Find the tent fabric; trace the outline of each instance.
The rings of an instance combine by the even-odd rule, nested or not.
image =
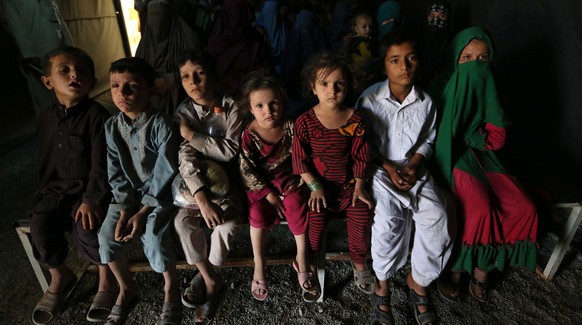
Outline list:
[[[113,1],[99,0],[77,0],[73,1],[61,0],[55,0],[68,27],[76,47],[80,48],[87,52],[93,59],[95,63],[97,83],[90,96],[96,96],[109,90],[109,67],[112,62],[126,56],[124,51],[122,38]]]

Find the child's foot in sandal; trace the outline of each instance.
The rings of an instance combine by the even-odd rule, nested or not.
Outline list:
[[[299,283],[302,290],[302,299],[306,302],[315,302],[320,297],[321,293],[321,288],[317,276],[314,275],[314,272],[309,271],[305,272],[300,272],[298,264],[295,260],[292,265],[294,269],[297,273]]]
[[[469,285],[469,293],[476,299],[481,302],[483,302],[487,301],[488,287],[486,282],[482,282],[473,277],[472,276]]]
[[[374,292],[375,280],[374,276],[371,270],[368,267],[364,270],[357,270],[355,265],[352,260],[352,265],[353,271],[354,281],[359,290],[367,294],[371,294]],[[365,262],[363,267],[366,267]]]
[[[434,324],[436,319],[434,312],[433,313],[434,308],[430,301],[429,296],[429,292],[426,287],[423,287],[416,282],[412,276],[410,272],[406,277],[406,283],[409,289],[409,298],[411,303],[414,310],[415,318],[418,325],[425,325]],[[421,292],[419,294],[417,290]]]
[[[373,292],[371,299],[372,305],[372,311],[370,317],[371,325],[394,325],[395,321],[391,311],[390,296],[380,296]]]
[[[268,289],[268,284],[266,280],[253,280],[251,283],[251,293],[254,299],[258,300],[259,301],[264,301],[268,297],[269,287]]]

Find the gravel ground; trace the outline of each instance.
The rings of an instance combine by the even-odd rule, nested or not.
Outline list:
[[[250,294],[251,267],[223,268],[218,270],[228,283],[213,324],[369,324],[370,298],[354,287],[349,261],[327,262],[324,303],[309,304],[302,301],[295,273],[289,265],[268,266],[268,275],[270,290],[268,299],[262,303],[254,301]],[[536,275],[522,269],[510,269],[503,273],[494,274],[489,302],[480,303],[466,295],[459,304],[450,303],[441,298],[436,290],[432,289],[432,298],[441,324],[582,324],[582,260],[573,249],[567,256],[556,278],[548,283]],[[0,324],[29,324],[32,310],[42,294],[40,288],[12,225],[14,221],[22,217],[30,205],[30,196],[37,187],[35,162],[36,142],[34,137],[0,156],[0,199],[3,215],[0,219],[0,262]],[[141,301],[133,312],[127,324],[155,324],[161,310],[163,277],[152,272],[140,272],[133,275],[140,288]],[[65,310],[52,324],[86,324],[85,316],[97,287],[97,274],[87,272],[80,280]],[[394,316],[397,324],[414,324],[413,311],[407,299],[404,278],[409,269],[408,265],[394,278],[392,300]],[[289,256],[293,254],[292,237],[284,227],[270,234],[267,254],[271,256]],[[242,226],[234,244],[233,257],[250,256],[248,228]],[[568,212],[552,210],[552,217],[544,216],[543,229],[549,231],[563,224]],[[540,265],[544,265],[556,242],[552,236],[543,235],[540,244]],[[329,235],[329,251],[345,248],[345,240],[340,239],[343,234]],[[183,324],[193,324],[194,311],[185,308]],[[179,271],[184,284],[192,271]],[[578,234],[573,246],[580,249],[582,230]],[[76,268],[80,263],[72,255],[69,263]]]

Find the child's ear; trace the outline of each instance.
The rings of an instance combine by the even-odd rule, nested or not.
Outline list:
[[[51,78],[43,75],[42,77],[41,75],[41,81],[42,83],[47,89],[52,90],[53,88],[51,80]]]

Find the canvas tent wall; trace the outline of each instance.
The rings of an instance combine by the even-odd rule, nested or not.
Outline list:
[[[55,0],[73,38],[75,45],[89,53],[95,62],[97,83],[95,88],[90,95],[95,96],[100,94],[109,90],[109,79],[108,70],[111,62],[129,55],[125,52],[122,34],[122,30],[118,21],[118,14],[113,0]]]

